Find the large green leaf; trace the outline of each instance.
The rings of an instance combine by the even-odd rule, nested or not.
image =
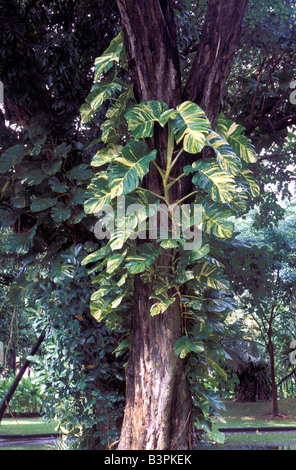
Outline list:
[[[161,118],[163,113],[168,110],[168,105],[160,101],[148,101],[144,100],[138,105],[131,108],[125,115],[125,119],[127,120],[129,129],[135,138],[138,139],[150,137],[153,135],[154,126],[154,122],[157,121],[162,127],[165,123]]]
[[[78,165],[71,168],[72,169],[67,172],[67,177],[74,180],[79,181],[84,181],[92,178],[92,170],[90,169],[88,164],[84,163]]]
[[[240,159],[233,150],[231,146],[215,132],[211,132],[207,137],[206,144],[211,146],[215,152],[219,166],[224,170],[229,173],[233,175],[237,175],[240,171],[242,164]]]
[[[216,290],[222,290],[229,289],[229,283],[220,268],[212,264],[207,261],[199,264],[193,268],[197,281],[206,286]]]
[[[86,103],[83,103],[80,109],[80,113],[82,122],[84,123],[88,123],[91,119],[94,114],[95,114],[95,110],[93,109],[89,103],[85,102]]]
[[[11,169],[13,166],[21,162],[25,155],[27,155],[29,152],[28,148],[24,145],[18,144],[8,148],[0,157],[0,173],[4,173]]]
[[[191,270],[186,270],[174,278],[174,282],[176,285],[180,285],[185,283],[195,278],[194,272]]]
[[[182,336],[175,342],[174,347],[174,351],[177,356],[180,356],[181,359],[185,358],[185,357],[188,353],[193,352],[198,354],[204,350],[204,345],[200,342],[194,342],[187,336]]]
[[[52,208],[51,212],[51,215],[54,221],[58,223],[66,220],[71,217],[71,208],[66,206],[63,202],[59,202]]]
[[[127,250],[126,249],[123,253],[117,252],[118,253],[113,253],[107,257],[107,266],[106,270],[109,274],[114,272],[122,263],[127,253]]]
[[[151,316],[155,316],[165,312],[175,301],[176,300],[172,297],[169,298],[163,299],[162,299],[157,302],[151,306],[150,311]]]
[[[108,297],[102,296],[102,291],[97,291],[99,292],[96,292],[98,298],[90,303],[90,310],[92,315],[98,322],[102,321],[105,317],[113,311],[112,303],[113,301],[111,297],[109,295]]]
[[[65,193],[67,190],[67,186],[63,183],[61,183],[59,179],[57,177],[53,176],[54,177],[50,178],[48,182],[51,187],[52,190],[57,193]]]
[[[139,246],[136,253],[129,255],[126,259],[126,267],[130,273],[135,274],[144,272],[147,266],[151,266],[153,263],[156,257],[160,254],[161,250],[160,249],[156,249],[154,245],[150,243],[146,243]]]
[[[90,197],[86,201],[84,204],[84,209],[87,214],[94,214],[102,210],[106,204],[110,204],[111,200],[110,187],[109,189],[108,177],[106,172],[101,172],[93,178],[88,188]]]
[[[89,264],[102,259],[108,255],[111,251],[109,247],[106,245],[105,245],[98,250],[91,253],[84,258],[81,263],[82,266]]]
[[[234,223],[230,220],[229,220],[233,213],[232,211],[227,209],[219,204],[215,203],[210,203],[203,206],[204,210],[203,215],[203,231],[209,234],[212,234],[219,238],[231,238],[234,230]]]
[[[94,156],[92,160],[91,165],[94,167],[99,167],[103,165],[108,164],[114,161],[116,157],[118,157],[122,149],[122,146],[116,145],[112,145],[99,150]]]
[[[228,377],[226,371],[223,369],[222,368],[216,360],[212,358],[207,355],[206,358],[206,359],[209,363],[219,375],[223,376],[224,380],[227,380]]]
[[[51,207],[55,206],[58,200],[57,198],[41,197],[37,197],[32,200],[31,204],[30,208],[31,207],[32,212],[37,212],[45,210]]]
[[[106,100],[112,98],[118,92],[122,91],[122,84],[118,81],[116,77],[104,77],[103,75],[111,68],[120,61],[121,54],[123,49],[123,42],[122,33],[120,32],[111,42],[109,46],[102,55],[95,60],[95,71],[94,84],[89,94],[86,99],[85,103],[83,103],[80,109],[81,118],[84,123],[87,123]]]
[[[54,152],[55,156],[59,157],[66,158],[68,153],[69,153],[72,147],[72,146],[70,143],[68,146],[66,142],[62,142],[62,143],[58,145],[54,148]]]
[[[117,92],[122,92],[122,85],[115,79],[117,78],[112,79],[108,78],[108,79],[103,80],[98,84],[94,85],[90,94],[87,99],[87,101],[90,105],[90,106],[94,111],[100,108],[105,101],[115,96]],[[84,112],[84,119],[86,117]]]
[[[220,168],[214,159],[201,160],[193,163],[192,167],[186,166],[183,171],[187,174],[193,170],[195,173],[192,179],[193,183],[206,191],[211,199],[216,202],[223,203],[231,202],[231,201],[235,194],[236,190],[235,181],[233,176]]]
[[[142,141],[132,141],[123,148],[121,153],[113,162],[108,170],[109,182],[111,197],[112,198],[123,195],[127,195],[138,187],[139,183],[148,172],[150,162],[156,158],[156,149],[148,153],[148,148],[146,143]]]
[[[114,64],[119,63],[120,57],[123,47],[123,42],[122,33],[120,32],[111,42],[109,46],[102,55],[95,60],[95,81],[98,81],[103,73],[107,72]]]
[[[201,151],[205,144],[206,138],[210,131],[211,125],[204,112],[197,104],[187,101],[177,107],[177,114],[175,118],[171,123],[175,136],[177,144],[183,139],[183,146],[185,151],[195,154]]]
[[[239,191],[234,197],[231,202],[231,208],[237,212],[239,214],[243,214],[247,212],[248,205],[249,203],[249,199],[247,193],[245,192]]]
[[[199,249],[192,250],[189,255],[189,260],[192,262],[196,261],[201,258],[205,256],[209,253],[210,249],[210,247],[208,244],[204,244],[206,245],[202,245]]]
[[[204,300],[204,304],[203,304],[206,311],[215,313],[220,312],[225,312],[226,310],[230,310],[235,311],[238,307],[237,303],[232,297],[228,296],[229,297],[217,298],[209,298]]]
[[[260,188],[258,183],[254,176],[254,175],[249,169],[245,169],[240,172],[239,178],[236,180],[241,183],[245,190],[250,193],[253,197],[258,197],[260,194]]]
[[[126,134],[126,128],[127,124],[124,115],[128,107],[129,102],[132,101],[132,93],[130,89],[124,92],[115,100],[114,100],[112,104],[108,109],[106,113],[106,120],[102,123],[101,128],[102,135],[101,136],[101,140],[106,143],[117,142],[120,135]]]
[[[255,163],[257,160],[257,155],[254,147],[250,139],[241,134],[246,130],[243,126],[237,124],[232,121],[226,119],[223,113],[221,113],[218,119],[216,128],[216,132],[224,139],[228,142],[233,149],[237,156],[248,163]]]
[[[51,176],[56,174],[60,169],[62,164],[62,160],[60,159],[56,159],[52,161],[46,161],[42,162],[42,169],[46,174]]]

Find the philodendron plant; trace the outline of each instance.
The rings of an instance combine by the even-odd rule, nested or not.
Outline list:
[[[223,353],[218,337],[223,329],[223,319],[226,312],[236,307],[221,261],[221,247],[225,241],[229,247],[234,238],[233,218],[247,211],[249,199],[259,195],[259,187],[248,165],[257,161],[257,157],[250,140],[243,135],[244,128],[228,120],[221,113],[214,131],[202,109],[196,103],[185,101],[172,110],[165,102],[153,100],[135,104],[131,90],[118,76],[119,65],[124,57],[120,34],[96,63],[96,82],[80,112],[86,124],[106,100],[111,100],[101,131],[101,147],[92,159],[94,175],[88,189],[89,196],[85,206],[86,213],[96,215],[98,219],[94,232],[100,241],[99,247],[85,258],[83,264],[90,264],[94,282],[98,287],[91,300],[91,311],[98,321],[107,320],[110,327],[122,324],[131,311],[135,276],[141,276],[141,282],[151,285],[149,316],[163,315],[177,300],[182,318],[182,334],[174,344],[175,354],[183,359],[189,354],[198,357],[198,368],[211,366],[219,374],[225,374],[219,363]],[[165,158],[159,158],[158,147],[154,148],[155,138],[161,132],[167,139]],[[191,178],[191,191],[177,199],[173,196],[178,193],[174,190],[185,178]],[[158,185],[145,184],[145,179],[150,176],[152,168],[158,180]],[[180,172],[175,173],[185,155],[190,155],[190,164],[184,164]],[[204,398],[205,403],[210,403],[209,399]]]

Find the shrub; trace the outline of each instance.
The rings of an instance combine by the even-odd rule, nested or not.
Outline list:
[[[35,383],[31,377],[22,378],[9,404],[7,411],[18,415],[26,413],[27,414],[40,413],[42,406],[42,395],[40,391],[39,386]],[[0,402],[4,399],[6,393],[13,382],[13,378],[6,379],[0,380]]]

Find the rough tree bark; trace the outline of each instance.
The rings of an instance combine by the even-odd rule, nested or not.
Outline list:
[[[209,3],[204,26],[201,35],[197,53],[188,80],[184,89],[183,98],[198,103],[205,112],[213,127],[215,127],[216,120],[223,105],[223,97],[227,78],[231,68],[232,62],[241,34],[241,27],[247,3],[247,0],[227,0],[223,1],[215,0],[210,0]]]
[[[235,48],[238,43],[242,20],[247,0],[210,0],[204,29],[201,38],[199,50],[182,98],[181,77],[176,30],[174,19],[173,2],[169,0],[117,0],[128,59],[130,75],[133,83],[136,98],[139,102],[144,99],[165,101],[170,107],[175,107],[186,99],[202,105],[211,122],[215,123],[220,110],[227,76],[229,72]],[[184,362],[175,356],[173,348],[175,342],[182,334],[180,307],[176,301],[164,314],[150,317],[150,302],[151,285],[142,283],[138,276],[135,280],[132,341],[126,374],[126,404],[121,436],[116,449],[129,450],[163,450],[190,449],[192,436],[192,400],[184,369]],[[158,128],[151,145],[158,150],[157,163],[161,168],[165,168],[166,158],[166,134]],[[146,188],[159,193],[160,189],[158,177],[152,166],[145,183]],[[170,196],[172,202],[189,193],[188,180],[182,187],[178,186],[178,191]],[[179,163],[183,166],[184,160]]]
[[[269,355],[270,363],[271,380],[272,386],[273,413],[274,416],[279,416],[278,397],[276,380],[275,371],[274,346],[273,341],[273,329],[272,327],[276,305],[276,297],[275,301],[272,306],[269,321],[267,332],[267,350]]]

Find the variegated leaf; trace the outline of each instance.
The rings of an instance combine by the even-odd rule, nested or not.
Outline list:
[[[101,172],[99,175],[95,176],[88,187],[88,189],[90,196],[84,204],[84,209],[87,214],[94,214],[102,210],[106,204],[110,204],[111,200],[111,196],[108,181],[108,177],[106,172]]]
[[[204,112],[197,104],[187,101],[177,107],[177,114],[171,125],[175,135],[176,141],[178,144],[183,138],[183,146],[185,151],[194,154],[201,151],[205,144],[206,137],[209,133],[211,125]]]
[[[198,264],[194,269],[195,274],[197,281],[206,286],[216,290],[222,290],[229,289],[229,282],[224,276],[221,270],[215,265],[210,264],[208,261]]]
[[[111,198],[122,195],[128,194],[138,187],[139,183],[148,172],[150,162],[156,158],[156,149],[148,153],[148,149],[146,143],[142,141],[132,141],[123,148],[121,153],[114,161],[108,170],[108,174]]]
[[[227,172],[235,176],[239,173],[242,166],[241,160],[240,159],[233,150],[230,145],[215,132],[211,132],[207,137],[206,141],[206,145],[210,145],[213,149],[217,157],[217,160],[220,167]]]
[[[101,140],[106,143],[117,142],[119,136],[126,132],[126,123],[124,117],[129,102],[132,98],[132,93],[130,89],[122,93],[112,104],[108,109],[106,113],[106,120],[102,123],[101,128],[102,133]]]
[[[117,92],[122,92],[122,84],[118,83],[116,79],[110,80],[109,78],[97,84],[94,85],[90,94],[87,100],[91,108],[95,111],[99,109],[105,101],[115,96]]]
[[[172,297],[165,299],[159,301],[151,306],[150,311],[151,316],[155,316],[159,314],[164,313],[175,301],[176,300]]]
[[[120,56],[123,48],[123,43],[122,32],[120,32],[111,42],[109,46],[102,55],[95,60],[95,81],[98,81],[103,73],[107,72],[115,63],[119,63]]]
[[[236,189],[234,177],[230,174],[220,168],[216,161],[210,159],[206,160],[199,160],[193,164],[191,168],[186,166],[184,170],[186,174],[193,170],[195,173],[192,179],[193,183],[206,191],[211,199],[216,202],[223,203],[231,202],[231,201],[235,194]]]
[[[260,188],[258,183],[254,176],[254,175],[249,169],[245,169],[240,172],[241,177],[244,179],[248,186],[248,188],[250,192],[253,197],[258,197],[260,194]]]
[[[99,167],[106,164],[111,163],[115,160],[116,157],[118,157],[123,147],[119,145],[114,145],[106,147],[105,147],[97,152],[93,158],[91,164],[94,167]]]
[[[229,219],[233,214],[232,210],[228,210],[224,207],[216,203],[212,203],[210,204],[205,204],[204,208],[203,227],[203,231],[207,233],[223,239],[227,238],[231,238],[234,230],[234,223]]]
[[[135,274],[144,272],[147,266],[151,266],[156,258],[161,252],[161,249],[157,249],[150,243],[146,243],[139,246],[136,253],[129,255],[126,259],[126,268],[131,274]]]
[[[255,163],[257,160],[257,155],[254,147],[252,144],[251,140],[242,134],[245,130],[244,127],[231,121],[226,119],[223,113],[221,113],[218,119],[216,128],[216,132],[230,144],[237,156],[248,163]]]
[[[192,340],[187,336],[182,336],[175,342],[174,349],[175,354],[181,358],[182,359],[184,359],[188,353],[193,352],[198,354],[204,350],[204,347],[202,342],[200,341],[196,341]]]
[[[106,272],[109,274],[114,272],[122,263],[126,256],[127,252],[127,250],[126,250],[122,253],[113,253],[107,257],[107,265]]]
[[[159,124],[163,126],[163,121],[161,117],[164,112],[168,110],[168,105],[160,101],[148,101],[144,100],[138,105],[133,107],[125,113],[125,118],[128,123],[128,127],[130,131],[136,139],[151,137],[153,134],[154,122],[158,122]]]

